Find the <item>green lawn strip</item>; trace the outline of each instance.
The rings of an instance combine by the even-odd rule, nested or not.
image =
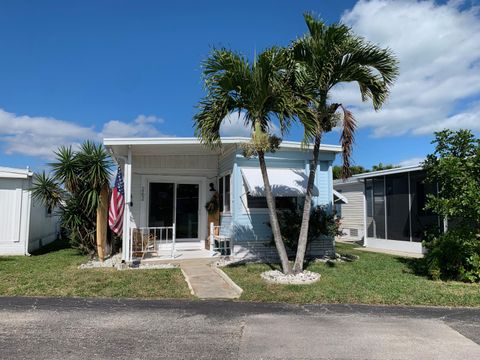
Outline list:
[[[457,282],[432,281],[425,277],[415,274],[410,265],[416,260],[402,258],[390,255],[354,250],[354,246],[345,244],[337,244],[337,251],[357,255],[361,258],[354,262],[337,263],[333,266],[322,263],[310,263],[307,268],[311,271],[318,272],[322,275],[320,282],[310,285],[273,285],[265,283],[260,277],[260,273],[279,265],[251,264],[227,267],[223,269],[244,291],[241,300],[256,301],[302,303],[350,303],[398,305],[462,306],[480,306],[480,285]]]
[[[29,257],[0,257],[0,296],[68,296],[91,297],[161,298],[191,298],[190,292],[182,274],[179,269],[140,270],[132,270],[118,271],[114,269],[78,269],[78,265],[87,261],[87,257],[81,255],[74,249],[62,249],[43,254]]]

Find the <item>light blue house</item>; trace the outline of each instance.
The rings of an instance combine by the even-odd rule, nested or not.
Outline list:
[[[138,256],[154,256],[173,255],[177,257],[186,256],[192,251],[210,248],[203,253],[212,255],[214,241],[210,241],[208,213],[205,206],[215,193],[220,197],[220,240],[227,239],[235,258],[264,258],[276,255],[276,249],[270,245],[272,232],[268,226],[268,214],[261,175],[257,158],[244,158],[241,144],[249,140],[248,138],[222,138],[222,148],[213,150],[204,146],[195,138],[111,138],[104,140],[104,144],[123,171],[127,204],[125,208],[122,254],[124,260],[129,261]],[[303,149],[298,142],[283,141],[278,151],[266,155],[269,177],[278,208],[294,204],[302,204],[312,154],[310,149]],[[321,148],[320,161],[315,178],[314,205],[323,205],[332,210],[333,196],[332,163],[341,147],[324,144]],[[319,255],[334,252],[333,238],[314,241],[309,248],[310,254]],[[215,228],[212,233],[218,234]]]

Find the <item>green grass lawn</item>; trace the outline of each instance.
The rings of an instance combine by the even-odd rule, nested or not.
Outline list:
[[[400,258],[395,256],[354,250],[354,246],[345,244],[337,244],[337,252],[354,254],[360,256],[359,260],[349,263],[336,263],[333,267],[323,263],[312,263],[308,266],[308,270],[320,273],[322,277],[320,281],[312,285],[276,285],[266,284],[260,277],[261,272],[277,267],[277,265],[255,264],[232,266],[223,269],[244,291],[240,300],[274,302],[307,303],[351,303],[401,305],[469,306],[480,306],[480,285],[451,281],[447,282],[430,280],[425,277],[414,274],[411,265],[418,260]]]
[[[0,296],[48,296],[109,297],[145,298],[191,298],[190,292],[182,274],[179,269],[155,270],[134,270],[118,271],[114,269],[78,269],[78,265],[87,261],[87,257],[80,255],[76,250],[68,249],[58,249],[39,255],[28,257],[18,256],[0,257]]]

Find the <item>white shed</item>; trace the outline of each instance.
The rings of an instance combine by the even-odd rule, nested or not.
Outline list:
[[[32,198],[31,191],[33,173],[27,169],[19,169],[0,167],[0,255],[27,255],[31,252],[53,241],[57,237],[58,231],[58,217],[37,201]]]

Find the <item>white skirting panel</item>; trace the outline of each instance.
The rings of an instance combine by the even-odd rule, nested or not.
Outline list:
[[[396,240],[388,240],[384,239],[368,238],[367,241],[367,248],[374,248],[381,249],[398,251],[416,253],[420,254],[425,253],[421,242],[400,241]]]
[[[241,242],[234,244],[234,258],[240,260],[244,259],[253,260],[255,259],[262,260],[278,261],[278,255],[275,246],[270,244],[269,242],[255,241],[241,241]],[[335,255],[335,250],[334,241],[331,239],[319,239],[310,243],[307,249],[307,257],[318,257],[328,255]],[[289,256],[294,256],[294,252],[288,251]]]

